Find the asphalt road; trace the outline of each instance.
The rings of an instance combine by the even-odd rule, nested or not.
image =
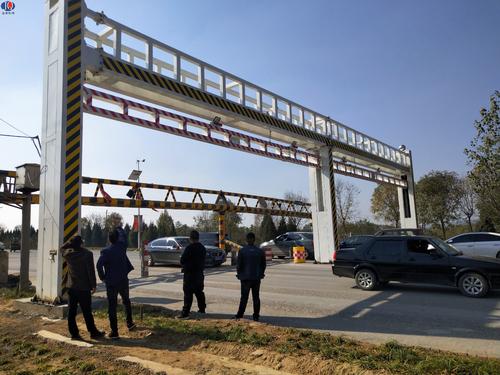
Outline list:
[[[330,265],[293,264],[288,261],[274,261],[268,268],[261,289],[262,321],[270,324],[312,329],[340,334],[368,342],[379,343],[394,339],[402,343],[480,355],[500,357],[500,293],[496,292],[483,299],[464,298],[456,289],[427,286],[392,283],[382,291],[367,292],[357,289],[352,279],[333,277]],[[141,279],[138,254],[130,251],[129,256],[136,269],[131,274],[131,295],[134,303],[156,304],[179,310],[182,306],[182,275],[179,267],[150,267],[150,277]],[[239,283],[235,276],[234,266],[224,265],[220,267],[206,270],[205,288],[208,315],[217,318],[229,318],[235,314],[239,299]],[[10,273],[17,273],[19,269],[19,252],[10,255]],[[32,261],[30,265],[31,281],[36,280],[36,252],[32,252]],[[104,289],[101,283],[97,294],[104,296]],[[247,314],[251,316],[252,308],[250,299]]]

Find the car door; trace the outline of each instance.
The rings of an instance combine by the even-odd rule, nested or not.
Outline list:
[[[454,246],[457,250],[461,251],[464,255],[473,256],[474,254],[474,247],[475,247],[473,234],[464,234],[451,238],[446,242]]]
[[[401,259],[403,248],[403,240],[399,239],[386,239],[381,237],[372,243],[370,247],[365,252],[365,257],[367,262],[374,266],[378,276],[383,281],[398,281],[402,278],[401,265]]]
[[[484,233],[478,233],[474,235],[474,255],[479,256],[495,257],[500,258],[500,234]]]
[[[166,245],[167,243],[166,239],[159,239],[155,241],[156,243],[154,248],[155,256],[158,262],[163,263],[164,263],[168,262],[167,251]]]
[[[171,255],[172,253],[172,262],[176,264],[180,264],[180,259],[182,255],[183,249],[183,248],[180,243],[175,240],[172,240],[173,243],[171,244],[172,248]]]
[[[405,251],[403,258],[404,280],[410,282],[448,285],[453,278],[454,270],[450,265],[448,255],[443,252],[427,239],[407,239]]]
[[[165,256],[166,262],[171,263],[175,263],[177,259],[175,252],[176,248],[176,244],[177,245],[175,241],[171,239],[167,239],[166,241],[165,248]]]
[[[148,250],[150,254],[149,256],[150,256],[154,263],[155,262],[160,262],[159,251],[159,244],[161,240],[158,239],[151,242],[148,246]]]

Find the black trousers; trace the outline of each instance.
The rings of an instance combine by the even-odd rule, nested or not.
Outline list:
[[[193,274],[185,273],[183,280],[184,302],[182,313],[185,315],[189,314],[192,306],[193,300],[193,294],[196,296],[198,307],[200,311],[205,311],[206,307],[206,301],[204,291],[204,274]]]
[[[239,317],[243,317],[248,301],[250,291],[251,289],[252,295],[254,312],[252,317],[259,318],[260,312],[260,286],[261,280],[241,280],[241,296],[240,303],[237,315]]]
[[[110,327],[113,334],[118,332],[117,315],[117,300],[118,294],[121,296],[122,302],[125,308],[127,326],[130,327],[133,325],[131,302],[129,296],[129,281],[130,280],[126,279],[116,285],[110,286],[106,285],[108,304],[108,315],[110,323]]]
[[[92,314],[91,301],[91,291],[82,291],[73,289],[69,289],[68,294],[69,298],[68,307],[68,329],[72,337],[79,336],[79,330],[76,321],[76,317],[78,309],[79,304],[83,314],[87,329],[91,334],[95,333],[98,331],[95,325],[94,319]]]

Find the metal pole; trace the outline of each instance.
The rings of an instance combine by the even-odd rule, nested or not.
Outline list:
[[[29,285],[29,273],[30,243],[30,233],[31,211],[31,195],[27,194],[23,199],[22,212],[21,244],[20,267],[20,277],[19,286],[21,290],[27,289]]]
[[[418,220],[417,210],[416,207],[417,207],[416,200],[416,194],[415,183],[414,172],[412,155],[412,151],[410,150],[409,149],[409,154],[410,162],[412,186],[413,191],[414,211],[416,227],[417,228],[419,227]]]
[[[146,267],[144,259],[144,250],[141,242],[141,238],[142,222],[141,218],[140,203],[138,206],[138,237],[137,235],[138,243],[138,249],[140,254],[141,270],[141,277],[148,277],[149,275],[148,270]],[[137,170],[140,172],[140,160],[137,160]],[[140,173],[137,181],[139,185],[140,182]],[[139,193],[139,197],[141,198],[141,196]]]

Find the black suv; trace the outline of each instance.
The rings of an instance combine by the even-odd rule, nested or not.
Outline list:
[[[358,287],[364,290],[372,290],[384,285],[391,281],[414,283],[425,283],[458,287],[461,293],[470,297],[484,297],[490,289],[500,289],[500,260],[483,257],[467,257],[445,242],[436,238],[425,236],[382,236],[375,237],[354,249],[344,249],[334,252],[332,268],[334,275],[354,278]]]

